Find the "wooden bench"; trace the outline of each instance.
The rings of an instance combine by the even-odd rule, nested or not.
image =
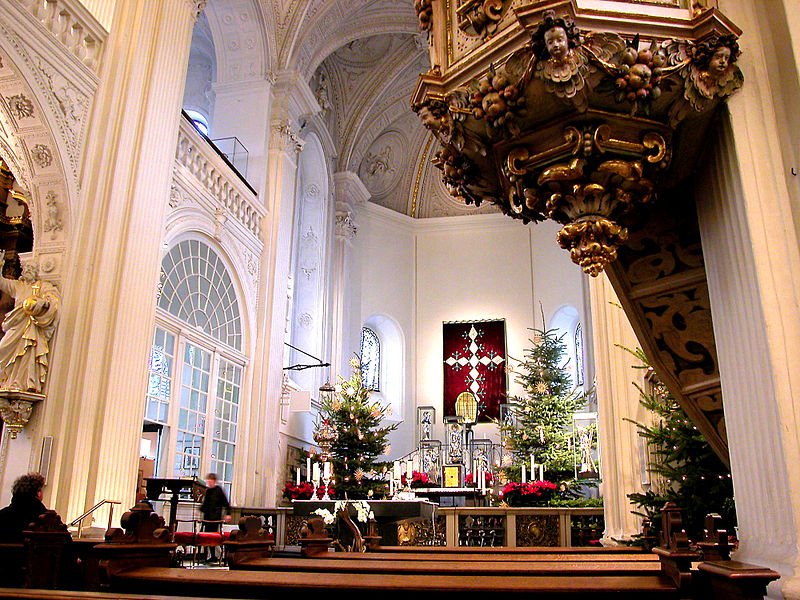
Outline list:
[[[292,593],[379,592],[382,598],[406,597],[410,592],[421,598],[450,597],[488,593],[535,595],[539,599],[593,598],[618,600],[640,598],[753,600],[777,574],[767,569],[722,562],[702,563],[698,572],[691,563],[700,558],[697,552],[684,546],[685,538],[675,511],[666,511],[665,541],[657,556],[633,552],[544,549],[534,552],[504,552],[500,549],[483,552],[426,552],[418,547],[415,552],[347,553],[334,554],[326,552],[315,558],[270,558],[271,544],[267,544],[258,520],[242,520],[230,554],[233,558],[233,571],[168,568],[169,557],[175,546],[163,543],[159,517],[144,507],[138,507],[123,516],[122,523],[127,530],[107,533],[108,542],[95,548],[105,557],[105,583],[112,592],[205,597],[255,598],[283,598]],[[706,539],[720,557],[725,555],[718,532],[712,532]],[[314,531],[321,543],[325,533]]]

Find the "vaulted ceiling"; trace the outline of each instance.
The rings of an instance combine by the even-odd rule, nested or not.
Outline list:
[[[429,68],[427,34],[420,34],[412,0],[209,0],[206,10],[208,25],[217,47],[216,83],[233,83],[263,77],[284,69],[297,70],[308,80],[323,110],[321,117],[336,147],[336,169],[357,172],[372,195],[371,202],[414,217],[432,217],[495,211],[493,207],[471,208],[451,197],[440,182],[440,172],[429,164],[436,147],[410,107],[410,98],[419,74]]]

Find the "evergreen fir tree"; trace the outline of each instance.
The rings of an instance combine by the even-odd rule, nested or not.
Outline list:
[[[338,436],[331,449],[331,460],[335,482],[336,498],[364,499],[371,491],[378,497],[383,494],[384,482],[371,474],[375,466],[375,458],[383,454],[388,444],[387,437],[398,425],[381,426],[386,413],[386,408],[369,399],[373,390],[364,386],[359,358],[353,358],[350,362],[353,372],[348,380],[340,376],[333,395],[328,401],[322,404],[323,418],[328,420]]]
[[[660,511],[666,502],[674,502],[683,510],[684,526],[690,538],[696,541],[702,536],[705,516],[709,513],[719,513],[730,531],[735,524],[735,512],[732,482],[730,472],[664,385],[657,379],[643,352],[638,349],[632,352],[642,363],[641,369],[647,369],[653,376],[653,391],[649,393],[636,384],[640,394],[640,404],[656,417],[653,425],[636,423],[639,435],[645,439],[649,445],[652,459],[647,468],[662,481],[655,480],[653,488],[644,493],[628,494],[629,499],[641,510],[637,514],[650,519],[657,534],[661,526]]]
[[[513,465],[504,467],[508,479],[519,481],[521,476],[521,464],[530,465],[530,454],[534,455],[536,463],[544,465],[546,481],[561,481],[572,479],[574,474],[574,457],[569,441],[573,414],[585,404],[584,394],[573,386],[569,375],[561,365],[566,351],[563,336],[557,336],[555,330],[545,330],[533,329],[535,341],[531,340],[532,347],[525,351],[524,358],[515,372],[517,381],[526,392],[526,397],[513,397],[510,402],[515,424],[501,423],[501,430],[513,456]],[[529,479],[535,479],[539,476],[530,474]]]

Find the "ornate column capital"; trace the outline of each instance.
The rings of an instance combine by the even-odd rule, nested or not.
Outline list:
[[[195,20],[199,17],[200,13],[206,8],[207,0],[185,0],[186,4],[189,9],[192,16]]]
[[[286,152],[294,151],[295,154],[299,154],[303,150],[304,142],[300,137],[298,132],[293,128],[289,120],[285,120],[273,121],[272,128],[271,144],[279,147]]]
[[[353,211],[349,210],[340,211],[338,209],[335,219],[335,234],[337,239],[352,243],[356,236],[358,231],[358,226],[354,219]]]

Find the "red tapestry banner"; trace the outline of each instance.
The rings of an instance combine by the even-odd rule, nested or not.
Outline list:
[[[457,397],[464,392],[473,392],[478,402],[478,422],[488,422],[499,417],[499,406],[506,401],[507,378],[506,373],[506,349],[505,320],[492,320],[448,323],[443,323],[444,377],[444,417],[456,416],[455,405]]]

